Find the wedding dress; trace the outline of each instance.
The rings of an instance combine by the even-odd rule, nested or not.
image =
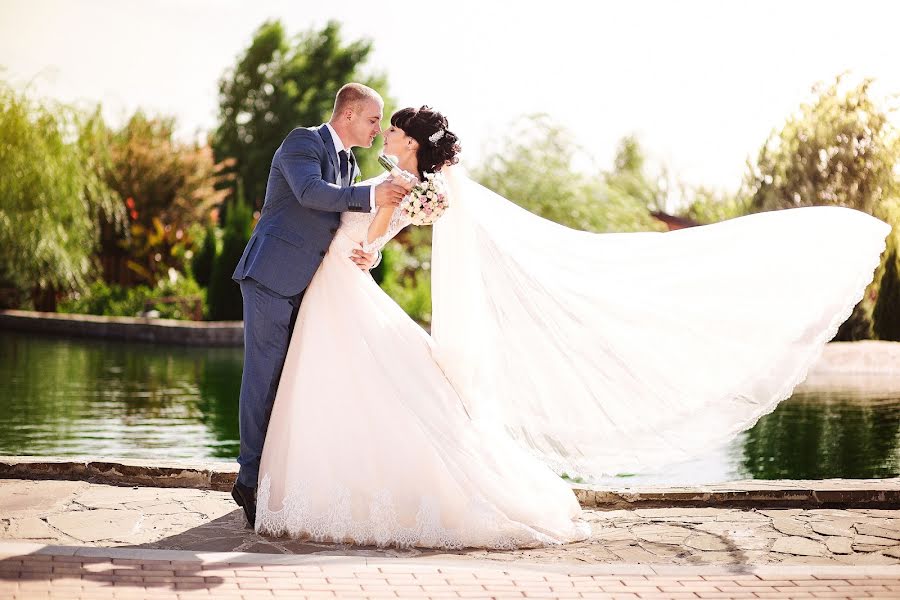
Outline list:
[[[300,308],[269,423],[261,464],[257,503],[257,532],[363,545],[447,548],[477,547],[516,548],[569,542],[589,536],[589,526],[578,519],[581,509],[569,485],[504,433],[472,423],[460,398],[432,357],[432,339],[348,257],[367,239],[367,229],[375,214],[347,212],[319,269],[307,289]],[[386,233],[365,248],[379,248],[409,223],[397,209]]]
[[[589,534],[570,486],[556,473],[589,477],[655,468],[697,455],[749,427],[790,394],[861,297],[878,264],[889,226],[851,209],[817,207],[758,214],[712,225],[666,233],[593,234],[575,231],[536,216],[449,169],[451,207],[435,226],[432,277],[433,311],[432,338],[347,258],[365,239],[373,214],[345,213],[332,244],[303,299],[273,409],[261,463],[256,526],[259,532],[367,545],[509,548],[571,542]],[[397,211],[386,233],[367,248],[381,247],[408,223]]]

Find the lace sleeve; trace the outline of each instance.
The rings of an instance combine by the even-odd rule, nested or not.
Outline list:
[[[364,243],[362,249],[367,253],[371,253],[381,249],[384,245],[400,231],[410,223],[409,217],[398,207],[394,209],[389,225],[385,233],[369,243]]]

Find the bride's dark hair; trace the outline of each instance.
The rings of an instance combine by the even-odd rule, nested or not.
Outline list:
[[[461,150],[458,137],[448,129],[448,122],[445,116],[426,105],[418,109],[409,107],[398,110],[391,117],[391,124],[400,129],[418,142],[419,146],[416,156],[420,173],[420,179],[426,173],[439,171],[442,166],[457,164],[459,160],[457,155]]]

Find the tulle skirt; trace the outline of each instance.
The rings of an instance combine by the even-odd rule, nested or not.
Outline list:
[[[590,529],[578,519],[581,510],[569,484],[499,430],[472,422],[459,397],[432,356],[432,340],[378,285],[347,258],[358,242],[339,232],[303,299],[270,420],[260,470],[256,531],[361,545],[448,548],[476,547],[509,548],[563,543],[586,537]]]

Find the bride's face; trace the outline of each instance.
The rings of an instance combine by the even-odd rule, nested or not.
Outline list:
[[[406,135],[404,131],[398,127],[391,125],[382,134],[384,142],[383,154],[395,156],[399,158],[415,154],[418,148],[418,143],[412,138]]]

